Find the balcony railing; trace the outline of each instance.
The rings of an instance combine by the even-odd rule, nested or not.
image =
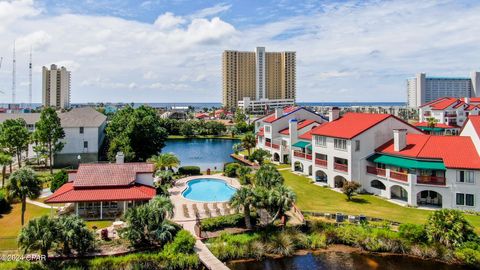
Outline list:
[[[297,157],[305,159],[305,153],[297,151],[294,151],[294,156]]]
[[[271,142],[265,142],[265,146],[270,147],[271,147]]]
[[[408,182],[408,174],[400,172],[390,171],[390,178],[401,181],[406,182]]]
[[[338,171],[348,172],[348,165],[338,163],[334,163],[334,169]]]
[[[280,145],[276,144],[272,144],[272,148],[275,149],[280,149]]]
[[[384,169],[371,166],[367,166],[367,173],[376,175],[381,176],[386,176],[386,170]]]
[[[306,159],[311,160],[312,160],[312,155],[310,154],[306,154],[305,157]]]
[[[455,113],[447,113],[446,112],[445,117],[457,117],[457,114]]]
[[[446,181],[445,177],[433,176],[423,176],[417,175],[417,184],[435,185],[439,185],[443,186],[446,185]]]
[[[327,160],[324,160],[316,158],[315,160],[315,164],[323,167],[327,167]]]

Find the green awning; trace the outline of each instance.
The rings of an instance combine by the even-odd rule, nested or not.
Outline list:
[[[310,142],[300,141],[297,142],[291,146],[295,147],[304,148],[310,144]]]
[[[375,154],[370,157],[366,160],[376,163],[380,163],[384,164],[403,168],[414,169],[440,170],[446,170],[444,163],[441,161],[427,161],[410,159],[379,154]]]
[[[312,145],[311,144],[307,146],[307,149],[312,150]]]
[[[442,131],[446,130],[444,128],[436,127],[433,128],[429,127],[417,127],[420,129],[424,131]]]

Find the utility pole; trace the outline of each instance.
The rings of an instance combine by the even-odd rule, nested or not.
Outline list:
[[[12,104],[16,103],[15,102],[16,92],[16,64],[15,47],[15,42],[14,40],[13,49],[13,59],[12,76]]]

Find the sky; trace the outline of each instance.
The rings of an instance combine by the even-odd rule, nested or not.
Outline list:
[[[49,0],[43,1],[25,0],[11,1],[0,0],[0,56],[3,60],[0,70],[0,103],[11,102],[12,76],[12,49],[15,40],[17,60],[17,102],[28,102],[28,58],[30,47],[33,51],[33,102],[41,102],[41,67],[53,64],[67,67],[71,72],[71,99],[73,103],[88,102],[221,102],[221,55],[224,50],[253,50],[257,46],[265,46],[267,51],[297,51],[297,101],[316,102],[331,102],[406,101],[406,79],[421,71],[433,76],[455,76],[468,77],[471,71],[480,70],[480,0],[424,0],[420,1],[398,0],[385,1],[377,0],[308,1],[292,0],[263,1],[245,0],[232,1],[136,0]]]

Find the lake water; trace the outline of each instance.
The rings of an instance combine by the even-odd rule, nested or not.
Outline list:
[[[262,261],[242,262],[233,262],[226,264],[233,270],[301,270],[305,269],[312,270],[403,270],[459,270],[464,268],[454,265],[449,265],[437,262],[424,260],[403,256],[381,256],[369,254],[334,252],[324,252],[326,253],[310,254],[278,259],[267,259]]]
[[[182,166],[187,166],[191,165],[200,167],[202,171],[209,169],[213,170],[222,170],[224,163],[234,161],[230,156],[233,152],[232,148],[234,144],[238,143],[238,140],[222,139],[174,139],[166,141],[166,146],[162,149],[162,153],[173,153],[179,157]]]

